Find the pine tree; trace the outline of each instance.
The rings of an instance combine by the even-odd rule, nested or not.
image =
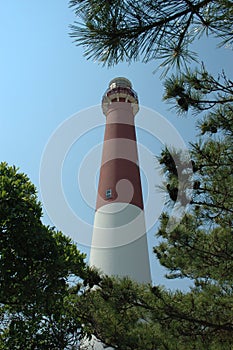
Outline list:
[[[123,61],[132,62],[138,59],[145,62],[161,59],[165,74],[171,68],[175,66],[180,68],[187,67],[190,62],[197,59],[196,53],[191,51],[190,47],[193,42],[203,36],[211,36],[217,38],[219,45],[231,46],[233,37],[232,23],[233,7],[232,1],[226,0],[217,1],[209,0],[142,0],[136,2],[132,0],[99,1],[87,0],[71,0],[70,4],[79,20],[71,26],[71,37],[74,38],[76,44],[84,47],[84,53],[86,57],[110,66]]]

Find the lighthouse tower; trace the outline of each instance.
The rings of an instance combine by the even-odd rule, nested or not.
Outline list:
[[[109,83],[109,87],[103,97],[102,104],[102,108],[106,118],[105,132],[99,181],[90,258],[90,265],[95,266],[105,274],[117,276],[128,276],[136,281],[140,283],[150,283],[151,279],[145,223],[142,192],[137,147],[134,118],[138,110],[138,99],[137,95],[132,88],[131,82],[127,79],[119,77],[114,79]]]

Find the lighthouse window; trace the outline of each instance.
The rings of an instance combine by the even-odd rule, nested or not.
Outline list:
[[[106,199],[108,199],[112,198],[112,190],[111,189],[107,189],[105,195],[106,195]]]

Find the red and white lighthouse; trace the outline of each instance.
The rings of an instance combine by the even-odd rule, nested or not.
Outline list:
[[[104,273],[109,275],[128,276],[136,281],[140,283],[150,283],[151,279],[146,231],[144,213],[143,200],[138,157],[134,118],[138,110],[138,99],[129,80],[121,77],[113,79],[109,84],[109,87],[103,97],[102,104],[102,108],[106,118],[106,123],[98,190],[94,223],[92,243],[90,255],[90,265],[96,266]]]

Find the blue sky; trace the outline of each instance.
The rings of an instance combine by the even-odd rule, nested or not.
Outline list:
[[[52,134],[60,124],[76,113],[92,106],[100,104],[102,96],[107,87],[110,80],[117,76],[124,76],[131,80],[134,88],[139,96],[140,104],[157,111],[171,122],[187,143],[194,139],[196,133],[194,117],[179,118],[175,115],[174,111],[169,110],[170,106],[162,102],[163,88],[158,74],[152,73],[157,66],[156,61],[145,64],[138,62],[131,65],[121,64],[113,68],[108,69],[84,58],[82,48],[75,46],[68,34],[70,30],[69,26],[75,19],[74,14],[68,6],[68,2],[53,0],[45,1],[21,0],[13,0],[0,3],[0,40],[1,44],[0,67],[0,125],[1,129],[0,148],[0,159],[17,166],[30,177],[31,181],[36,185],[40,196],[39,174],[41,158],[45,147]],[[72,147],[72,154],[67,156],[64,168],[64,181],[67,192],[66,196],[71,203],[75,203],[76,194],[74,186],[69,182],[75,181],[72,170],[76,171],[77,163],[68,164],[69,159],[74,159],[76,155],[80,162],[85,155],[93,147],[102,142],[103,128],[99,128],[96,132]],[[216,49],[214,40],[203,40],[195,44],[200,56],[200,60],[207,62],[207,67],[212,73],[221,72],[223,67],[227,74],[232,77],[232,51],[228,49]],[[166,283],[161,276],[162,272],[153,261],[152,275],[155,283]],[[138,136],[140,143],[149,147],[153,142],[147,134],[139,131]],[[158,155],[161,146],[156,140],[150,151]],[[150,237],[150,252],[154,243],[153,232]],[[44,220],[46,224],[50,222],[45,212]],[[85,212],[85,207],[76,209]],[[167,285],[174,286],[177,282]]]

